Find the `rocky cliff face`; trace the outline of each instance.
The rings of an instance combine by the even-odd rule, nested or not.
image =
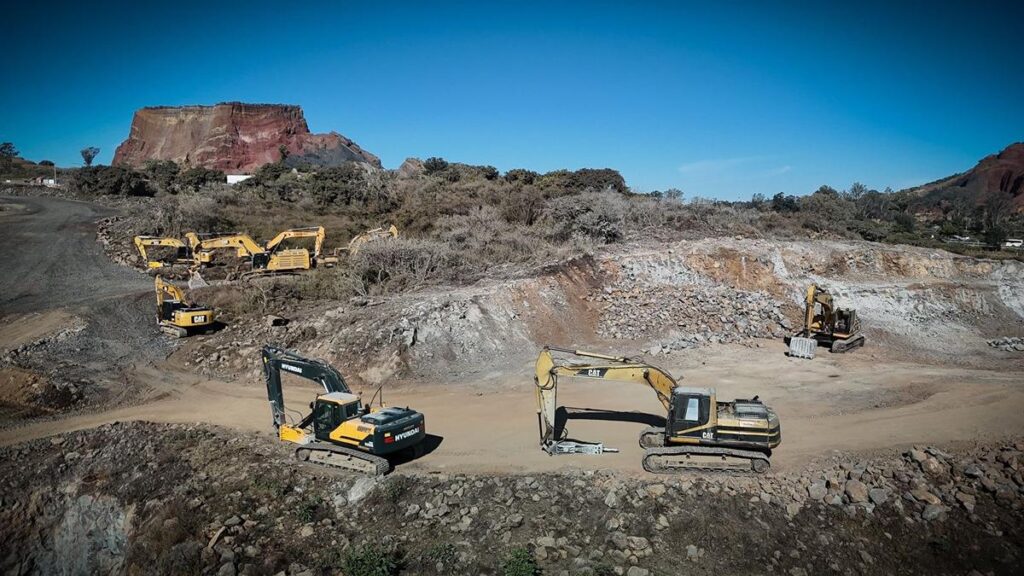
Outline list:
[[[187,166],[201,166],[231,173],[248,173],[265,164],[281,160],[281,145],[287,149],[289,163],[306,162],[317,165],[337,165],[347,161],[365,162],[377,167],[381,166],[379,158],[359,147],[356,143],[337,133],[311,134],[300,106],[282,105],[248,104],[235,102],[207,106],[149,107],[138,110],[133,117],[130,135],[116,150],[112,163],[139,166],[150,160],[171,160]]]

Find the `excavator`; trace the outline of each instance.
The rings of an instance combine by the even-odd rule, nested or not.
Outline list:
[[[312,268],[320,265],[331,266],[337,263],[337,258],[323,255],[322,252],[326,234],[323,226],[314,226],[316,227],[297,228],[289,229],[281,232],[266,244],[264,248],[266,252],[274,254],[279,252],[279,247],[287,240],[299,238],[312,238],[314,242],[313,252],[310,255],[310,261]]]
[[[297,444],[296,459],[379,476],[386,474],[391,466],[385,455],[407,450],[415,457],[422,453],[422,442],[426,435],[424,414],[408,408],[384,407],[373,408],[362,403],[360,396],[352,393],[340,373],[326,362],[310,358],[268,344],[262,348],[263,370],[273,421],[280,440]],[[282,371],[313,382],[325,390],[310,403],[311,412],[292,422],[288,422],[282,388]]]
[[[196,306],[188,302],[182,290],[176,286],[163,280],[160,276],[156,276],[155,281],[157,304],[157,321],[162,332],[175,337],[185,337],[191,334],[208,329],[213,326],[215,319],[215,312],[212,308],[201,306]]]
[[[557,390],[560,377],[577,377],[644,384],[652,388],[667,412],[665,427],[649,427],[641,432],[639,443],[645,450],[642,463],[645,470],[654,473],[673,473],[691,469],[722,470],[762,473],[768,470],[771,451],[782,443],[778,415],[757,398],[718,402],[714,388],[680,387],[671,374],[662,369],[635,359],[553,347],[544,347],[536,360],[535,384],[541,448],[552,455],[580,453],[595,454],[611,451],[599,443],[586,443],[568,439],[566,428],[555,420],[560,410],[557,404]],[[555,353],[585,360],[574,363]]]
[[[860,322],[855,310],[836,307],[832,296],[829,292],[815,284],[811,284],[806,291],[804,323],[802,329],[788,339],[789,356],[800,358],[813,359],[818,345],[828,346],[832,353],[843,353],[864,345],[866,340],[861,331]]]
[[[397,239],[399,235],[399,231],[395,225],[391,225],[387,228],[382,227],[369,230],[357,235],[350,240],[347,246],[344,250],[351,256],[357,254],[362,247],[366,244],[379,241]]]
[[[186,234],[193,251],[194,263],[200,267],[204,267],[213,263],[215,250],[234,249],[237,257],[248,261],[253,272],[285,272],[310,269],[313,265],[310,252],[302,248],[271,251],[267,250],[246,234],[233,234],[202,239],[193,233]]]
[[[178,264],[189,264],[193,263],[192,253],[191,248],[179,239],[171,237],[145,236],[145,235],[133,237],[134,244],[148,269],[158,269],[169,265]],[[175,249],[175,254],[172,260],[160,259],[151,259],[147,249],[150,248],[171,248]]]

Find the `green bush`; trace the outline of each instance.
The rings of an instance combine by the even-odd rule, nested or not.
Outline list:
[[[530,551],[524,548],[515,548],[507,553],[502,559],[499,565],[499,571],[504,576],[535,576],[541,573]]]
[[[143,171],[159,191],[170,193],[176,193],[176,189],[172,188],[180,171],[180,167],[175,162],[171,161],[149,160],[145,165]]]
[[[620,193],[626,193],[627,189],[624,179],[618,171],[610,169],[590,169],[586,168],[575,171],[561,170],[546,173],[537,180],[537,185],[543,190],[553,195],[579,194],[585,192],[600,192],[608,190]]]
[[[226,177],[224,173],[220,171],[201,167],[195,167],[184,171],[177,176],[176,181],[178,185],[186,189],[197,190],[202,187],[214,183],[222,183],[226,182]]]
[[[151,196],[155,195],[155,190],[143,174],[130,168],[119,166],[96,166],[77,169],[73,174],[70,186],[73,192],[79,195],[90,197],[105,195],[132,196]]]
[[[442,158],[436,157],[429,157],[424,163],[425,174],[432,175],[447,170],[449,166],[448,162]]]
[[[398,573],[399,565],[396,555],[388,552],[383,549],[371,544],[347,549],[343,555],[341,564],[342,572],[347,576],[392,576]]]

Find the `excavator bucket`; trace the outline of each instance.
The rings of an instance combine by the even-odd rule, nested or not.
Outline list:
[[[195,270],[191,273],[187,284],[190,289],[196,289],[206,287],[210,285],[206,282],[198,271],[199,270]]]
[[[790,339],[789,346],[789,353],[790,357],[814,359],[818,343],[814,338],[799,337],[795,336]]]

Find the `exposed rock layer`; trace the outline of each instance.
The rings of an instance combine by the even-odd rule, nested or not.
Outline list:
[[[249,104],[234,102],[207,106],[149,107],[138,110],[133,117],[130,135],[116,150],[112,164],[141,166],[150,160],[171,160],[184,165],[211,168],[230,173],[245,173],[281,159],[281,146],[285,146],[290,163],[305,160],[318,165],[337,165],[347,161],[365,162],[380,168],[380,159],[338,133],[314,134],[310,132],[300,106],[287,105]]]

